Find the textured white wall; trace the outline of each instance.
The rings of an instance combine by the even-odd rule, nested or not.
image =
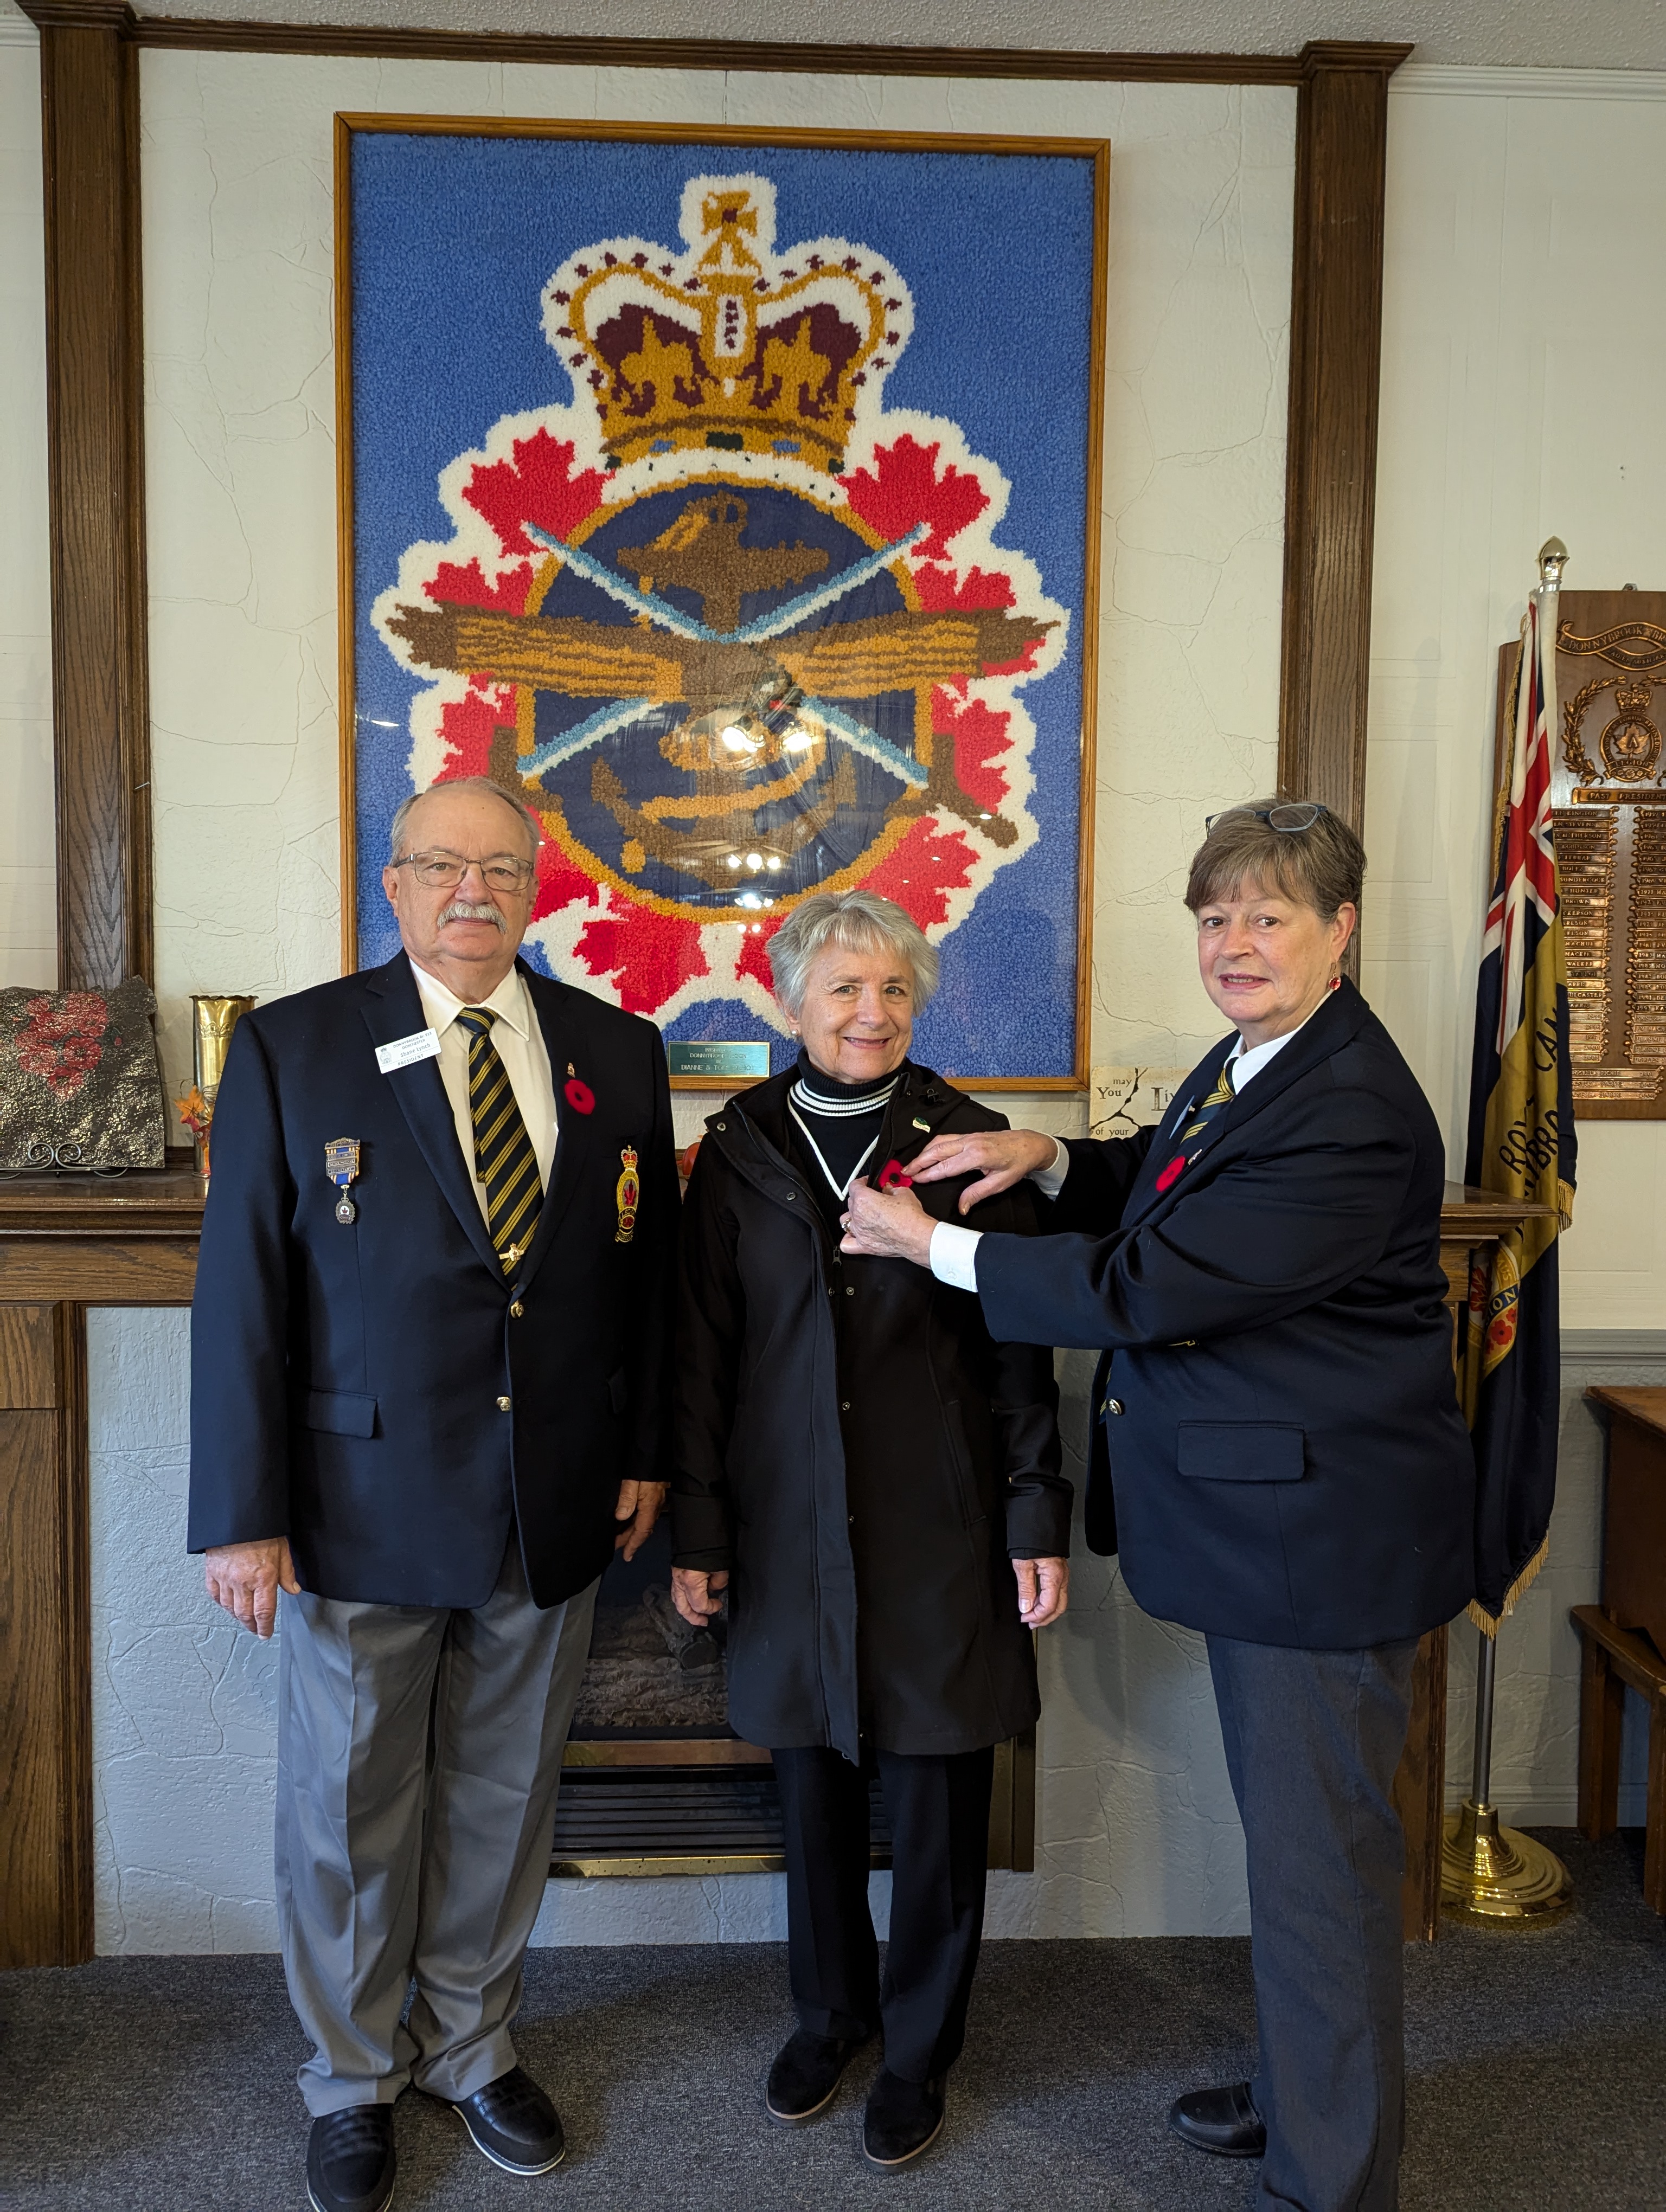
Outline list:
[[[56,944],[49,575],[46,489],[44,283],[40,117],[37,43],[32,31],[0,23],[0,985],[55,986]]]
[[[1570,588],[1666,587],[1666,416],[1659,403],[1666,298],[1638,278],[1637,243],[1666,226],[1666,78],[1639,78],[1624,97],[1610,79],[1520,87],[1505,72],[1426,72],[1390,95],[1384,307],[1366,831],[1372,863],[1363,941],[1365,984],[1422,1079],[1446,1130],[1453,1173],[1462,1172],[1474,985],[1486,871],[1498,646],[1515,637],[1542,541],[1555,533],[1571,548]],[[1579,1206],[1562,1253],[1564,1326],[1577,1329],[1666,1327],[1666,1261],[1657,1208],[1666,1154],[1666,1122],[1590,1122],[1580,1130]]]
[[[1294,96],[1201,87],[1087,87],[458,67],[146,52],[142,64],[158,986],[171,1074],[185,1073],[188,992],[240,988],[270,997],[337,972],[331,120],[337,109],[563,115],[678,122],[1106,136],[1113,149],[1095,947],[1094,1060],[1190,1063],[1214,1028],[1194,975],[1177,890],[1204,812],[1271,783],[1275,737]],[[100,1943],[108,1948],[238,1948],[270,1942],[271,1653],[229,1644],[179,1557],[184,1370],[178,1317],[108,1315],[94,1336],[100,1402],[131,1406],[134,1434],[167,1439],[119,1455],[112,1425],[97,1458],[98,1590],[104,1665],[94,1723],[100,1793]],[[1131,1934],[1243,1928],[1242,1857],[1199,1643],[1140,1616],[1105,1563],[1082,1559],[1070,1619],[1045,1639],[1040,1865],[1036,1876],[996,1878],[993,1932]],[[555,1942],[757,1938],[782,1932],[778,1878],[552,1885],[539,1936]],[[1052,1099],[1025,1115],[1078,1127],[1080,1103]],[[1067,1375],[1079,1433],[1087,1376],[1077,1360]],[[683,1098],[678,1118],[695,1127],[703,1102]]]
[[[1658,403],[1666,301],[1637,278],[1636,244],[1666,224],[1666,79],[1542,78],[1485,70],[1405,72],[1390,94],[1382,393],[1365,840],[1373,863],[1364,915],[1363,981],[1427,1088],[1446,1133],[1452,1174],[1462,1173],[1475,978],[1487,870],[1498,645],[1515,636],[1544,538],[1559,534],[1572,549],[1569,586],[1666,588],[1666,422]],[[1503,1631],[1499,1650],[1494,1795],[1508,1817],[1571,1822],[1575,1808],[1579,1652],[1566,1610],[1600,1595],[1602,1436],[1578,1394],[1592,1381],[1666,1382],[1666,1267],[1659,1214],[1666,1122],[1584,1124],[1575,1224],[1561,1248],[1562,1316],[1567,1343],[1559,1495],[1548,1565]],[[1474,1632],[1461,1623],[1453,1636],[1448,1794],[1466,1794],[1472,1745]],[[1603,1332],[1648,1332],[1623,1370],[1585,1350]]]

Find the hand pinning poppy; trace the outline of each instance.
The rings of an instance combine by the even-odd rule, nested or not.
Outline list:
[[[573,1077],[563,1085],[563,1097],[575,1111],[588,1116],[593,1110],[595,1103],[593,1092],[581,1079]]]
[[[887,1161],[877,1180],[877,1188],[882,1191],[913,1188],[913,1179],[904,1172],[900,1162],[894,1158]]]
[[[1178,1178],[1187,1164],[1184,1155],[1177,1156],[1159,1171],[1155,1180],[1155,1188],[1159,1193],[1165,1193]]]

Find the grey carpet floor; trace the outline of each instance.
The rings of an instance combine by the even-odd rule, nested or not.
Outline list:
[[[885,2176],[862,2165],[856,2139],[868,2063],[856,2068],[824,2121],[800,2131],[772,2130],[759,2113],[757,2084],[790,2022],[781,1946],[597,1948],[532,1954],[518,2037],[522,2060],[555,2094],[569,2129],[569,2161],[547,2179],[520,2182],[487,2166],[445,2110],[409,2094],[397,2110],[401,2211],[586,2212],[800,2212],[800,2208],[939,2208],[947,2212],[1249,2212],[1257,2168],[1197,2157],[1166,2133],[1166,2106],[1183,2089],[1249,2071],[1254,2028],[1247,1943],[1231,1939],[1000,1942],[987,1946],[944,2139],[919,2167]],[[1579,1884],[1577,1911],[1558,1927],[1526,1938],[1457,1929],[1408,1952],[1410,2084],[1403,2212],[1661,2212],[1666,2206],[1666,1928],[1640,1901],[1641,1836],[1590,1848],[1569,1831],[1550,1831]],[[274,1958],[106,1959],[78,1969],[0,1975],[0,2202],[11,2212],[249,2212],[301,2206],[306,2121],[292,2078],[305,2052]]]

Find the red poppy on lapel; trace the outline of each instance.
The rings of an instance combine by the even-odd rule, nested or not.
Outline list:
[[[1185,1156],[1176,1156],[1158,1175],[1155,1180],[1155,1188],[1159,1194],[1166,1192],[1178,1178],[1187,1164]]]
[[[578,1113],[587,1115],[593,1111],[595,1102],[593,1093],[583,1081],[575,1077],[568,1080],[563,1086],[563,1096],[569,1105]]]
[[[882,1191],[913,1188],[913,1179],[904,1172],[899,1161],[893,1158],[888,1161],[881,1170],[878,1179],[878,1188]]]

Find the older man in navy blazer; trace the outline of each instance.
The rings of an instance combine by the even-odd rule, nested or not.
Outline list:
[[[390,963],[258,1008],[235,1030],[218,1099],[193,1319],[190,1548],[204,1553],[209,1591],[247,1628],[269,1636],[282,1598],[277,1873],[280,1932],[292,2002],[316,2050],[299,2077],[313,2118],[307,2181],[316,2212],[381,2212],[394,2188],[392,2106],[407,2082],[452,2105],[487,2158],[514,2173],[547,2172],[563,2152],[555,2106],[517,2064],[509,2031],[548,1867],[562,1751],[587,1653],[596,1583],[616,1547],[644,1541],[664,1498],[667,1323],[678,1203],[664,1053],[657,1030],[518,961],[535,885],[538,823],[501,789],[475,778],[440,784],[398,810],[384,882],[404,948]]]
[[[1404,2106],[1399,1826],[1389,1790],[1405,1740],[1416,1640],[1462,1610],[1473,1593],[1474,1464],[1453,1388],[1438,1240],[1444,1153],[1432,1113],[1393,1042],[1339,968],[1357,913],[1365,854],[1347,827],[1315,802],[1268,802],[1215,818],[1188,884],[1205,988],[1236,1027],[1183,1083],[1161,1127],[1126,1139],[1067,1145],[1028,1132],[936,1141],[912,1168],[915,1180],[984,1170],[963,1206],[1028,1173],[1054,1201],[1051,1235],[1026,1240],[932,1224],[909,1194],[855,1193],[848,1249],[905,1255],[979,1294],[995,1337],[1102,1349],[1087,1510],[1090,1546],[1119,1553],[1129,1590],[1147,1611],[1205,1632],[1230,1774],[1245,1829],[1260,2045],[1256,2077],[1179,2098],[1170,2123],[1197,2149],[1263,2160],[1257,2203],[1280,2212],[1393,2212]]]

